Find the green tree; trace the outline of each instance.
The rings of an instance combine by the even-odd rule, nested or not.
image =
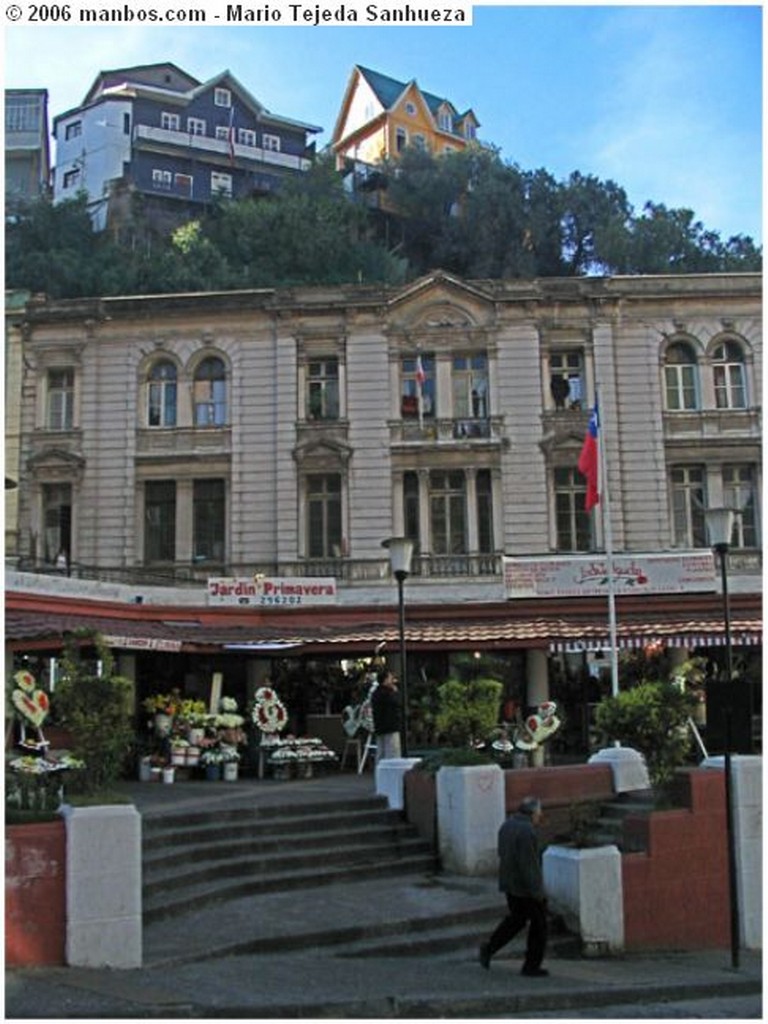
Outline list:
[[[676,768],[684,764],[692,745],[692,739],[687,723],[695,705],[695,699],[676,685],[668,682],[645,682],[603,700],[596,708],[595,722],[605,742],[617,741],[623,745],[637,750],[644,755],[652,784],[662,789],[670,780]]]
[[[72,734],[72,754],[86,763],[83,778],[85,788],[89,793],[107,789],[121,776],[133,737],[132,712],[133,683],[115,672],[114,658],[99,636],[92,639],[98,661],[85,660],[81,649],[73,640],[67,645],[61,665],[61,674],[53,695],[53,701],[61,722]]]
[[[474,679],[466,683],[452,678],[438,687],[439,709],[436,720],[436,726],[439,733],[444,734],[451,743],[457,746],[465,746],[486,739],[498,722],[500,701],[503,688],[502,682],[492,679]]]

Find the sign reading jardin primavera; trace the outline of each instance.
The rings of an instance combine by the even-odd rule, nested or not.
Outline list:
[[[606,595],[610,586],[606,558],[602,555],[555,558],[504,558],[504,585],[506,598],[568,597]],[[617,555],[613,557],[613,588],[616,595],[711,591],[715,589],[715,571],[713,554],[709,551],[691,553],[648,555]]]
[[[337,598],[336,579],[331,577],[279,577],[275,578],[258,576],[254,577],[213,577],[208,579],[208,605],[267,606],[279,606],[294,607],[323,604],[335,604]]]

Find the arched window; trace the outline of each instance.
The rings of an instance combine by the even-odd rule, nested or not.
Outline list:
[[[669,345],[666,351],[664,373],[665,371],[666,408],[671,411],[694,410],[699,408],[698,376],[696,355],[692,346],[683,340]]]
[[[712,364],[716,406],[719,409],[742,409],[747,407],[746,380],[744,354],[739,344],[734,341],[723,341],[714,348],[712,355]]]
[[[149,427],[175,427],[177,422],[177,371],[175,365],[166,359],[154,364],[149,373],[147,383],[147,423]]]
[[[221,426],[227,423],[226,369],[223,360],[217,357],[207,357],[199,364],[194,375],[194,420],[196,426]]]

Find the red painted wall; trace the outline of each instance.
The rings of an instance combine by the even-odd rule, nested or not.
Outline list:
[[[65,871],[66,842],[64,821],[6,826],[5,922],[5,948],[6,966],[64,965],[65,961],[66,921]]]
[[[724,774],[720,770],[694,769],[677,774],[677,802],[685,803],[685,808],[654,812],[645,818],[628,818],[624,828],[644,841],[647,852],[625,854],[622,858],[622,873],[625,925],[625,944],[627,949],[687,949],[728,947],[730,938]]]

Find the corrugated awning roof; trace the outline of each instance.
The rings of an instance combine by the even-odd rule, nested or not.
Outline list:
[[[292,629],[284,617],[272,624],[222,626],[190,618],[167,621],[157,618],[139,620],[104,616],[10,610],[6,612],[6,640],[17,648],[25,641],[39,646],[46,641],[57,647],[65,635],[89,630],[101,633],[113,648],[178,651],[211,647],[226,650],[299,648],[358,648],[371,646],[381,641],[398,642],[399,628],[393,623],[372,622],[355,624],[301,624]],[[465,645],[469,646],[524,647],[563,651],[596,650],[610,646],[608,626],[596,616],[579,618],[503,616],[491,619],[468,615],[466,619],[419,620],[417,611],[405,624],[406,643],[420,647]],[[646,617],[635,615],[617,622],[617,639],[619,648],[639,648],[658,641],[667,646],[717,646],[725,644],[722,617],[702,615],[695,618],[671,615]],[[762,622],[759,617],[739,616],[731,620],[732,643],[736,646],[762,644]]]

